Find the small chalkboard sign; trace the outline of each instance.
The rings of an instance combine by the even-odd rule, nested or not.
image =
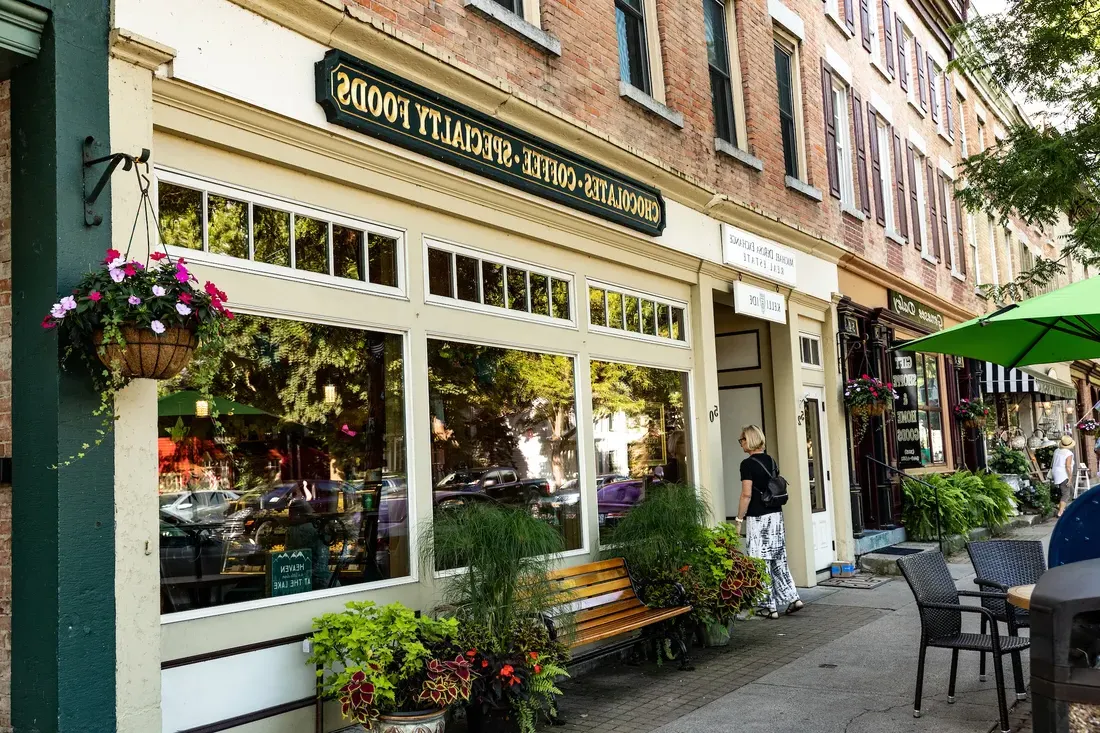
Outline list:
[[[266,571],[268,597],[276,597],[311,591],[312,587],[312,554],[310,549],[298,549],[268,553]]]

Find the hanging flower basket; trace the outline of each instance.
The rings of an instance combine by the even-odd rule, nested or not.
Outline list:
[[[974,399],[962,398],[955,406],[953,411],[956,417],[965,428],[970,429],[977,429],[985,426],[991,409],[980,399]]]
[[[862,417],[879,417],[885,414],[887,410],[887,404],[882,402],[870,403],[852,405],[848,410],[853,416]]]
[[[139,328],[135,326],[123,326],[119,330],[123,343],[104,343],[103,330],[96,331],[93,340],[99,360],[110,369],[117,363],[123,378],[168,379],[179,374],[192,358],[199,342],[194,326],[167,326],[162,334],[157,334],[148,328]]]
[[[1085,435],[1094,435],[1100,431],[1100,423],[1090,417],[1082,420],[1077,424],[1077,428]]]

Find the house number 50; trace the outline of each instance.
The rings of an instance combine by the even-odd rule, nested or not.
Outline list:
[[[717,404],[709,412],[709,419],[712,424],[718,416],[719,413]]]

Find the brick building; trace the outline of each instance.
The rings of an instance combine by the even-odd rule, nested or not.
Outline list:
[[[966,7],[934,0],[744,0],[740,2],[491,0],[118,0],[88,16],[57,0],[46,23],[44,52],[11,75],[11,213],[0,210],[0,325],[15,335],[0,345],[0,406],[15,400],[0,416],[0,450],[15,466],[13,725],[57,718],[61,731],[97,718],[103,730],[305,730],[314,726],[313,683],[300,643],[314,617],[357,597],[431,607],[438,573],[417,566],[417,535],[460,481],[507,488],[562,532],[565,564],[595,559],[606,531],[658,479],[698,484],[718,520],[737,513],[741,425],[761,424],[792,488],[785,516],[792,569],[799,585],[812,586],[830,562],[853,559],[866,539],[897,525],[901,498],[894,479],[871,468],[870,457],[922,473],[981,464],[982,451],[952,416],[958,398],[979,395],[990,366],[924,354],[896,362],[891,345],[992,309],[977,286],[1005,282],[1039,256],[1055,254],[1054,234],[960,210],[953,200],[957,161],[998,139],[1022,112],[1000,89],[946,70],[953,53],[946,29],[963,19]],[[112,245],[141,258],[162,245],[228,292],[244,329],[226,355],[247,385],[218,383],[217,410],[231,415],[231,440],[214,434],[197,384],[136,382],[120,395],[113,439],[73,467],[47,470],[93,432],[95,399],[78,376],[60,372],[40,314]],[[132,176],[115,175],[98,227],[83,222],[78,141],[90,134],[102,152],[151,150],[148,174],[166,241],[130,235],[139,192]],[[303,498],[319,511],[347,514],[359,534],[314,547],[315,567],[302,592],[283,596],[270,581],[278,552],[293,549],[287,503]],[[844,379],[864,374],[919,383],[905,420],[874,418],[870,430],[855,430],[841,399]],[[1068,388],[1069,364],[1031,376],[1051,397]],[[355,486],[379,491],[373,513],[354,510]],[[12,593],[0,572],[0,650]],[[45,108],[27,91],[45,78],[58,89]],[[79,694],[47,694],[76,676],[95,681]],[[315,344],[351,344],[352,354],[321,360]],[[102,42],[55,44],[50,35],[102,38]],[[366,448],[350,463],[346,442],[358,434]],[[325,710],[323,729],[336,729],[339,711]],[[31,172],[54,161],[49,185]],[[10,531],[0,491],[0,540]],[[271,673],[242,681],[239,665]]]

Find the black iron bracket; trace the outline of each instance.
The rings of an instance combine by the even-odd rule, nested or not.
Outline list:
[[[95,204],[116,169],[121,164],[124,170],[131,170],[136,163],[147,163],[151,156],[150,150],[144,147],[137,156],[125,153],[115,153],[103,156],[95,157],[95,137],[89,136],[83,140],[83,180],[84,214],[86,226],[98,226],[103,222],[103,216],[95,211]],[[96,181],[90,167],[107,162],[107,166]]]

